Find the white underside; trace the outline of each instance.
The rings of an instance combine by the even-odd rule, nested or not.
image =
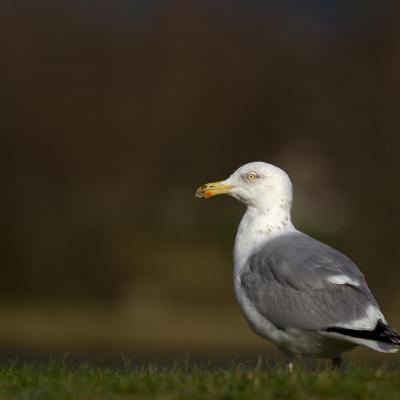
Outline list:
[[[390,344],[369,340],[351,337],[337,333],[321,331],[302,330],[298,329],[290,328],[283,330],[279,329],[275,326],[256,310],[255,306],[240,287],[237,287],[236,292],[238,294],[237,298],[242,312],[248,324],[253,331],[260,336],[270,341],[286,354],[290,354],[318,358],[332,358],[337,356],[344,352],[349,351],[358,345],[362,345],[380,352],[393,353],[398,352],[398,347]],[[344,324],[341,326],[345,327],[348,325]],[[353,325],[356,326],[356,320]],[[364,329],[362,326],[358,329]]]

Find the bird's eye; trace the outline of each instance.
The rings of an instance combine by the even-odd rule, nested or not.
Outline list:
[[[256,179],[257,175],[255,174],[257,173],[251,172],[247,174],[247,180],[251,181],[255,179]]]

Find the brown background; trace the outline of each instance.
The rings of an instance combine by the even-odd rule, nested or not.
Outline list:
[[[260,160],[277,164],[288,172],[295,185],[294,221],[297,227],[342,250],[359,264],[388,319],[400,329],[399,257],[399,70],[399,6],[397,2],[302,1],[200,1],[5,1],[0,3],[0,126],[1,228],[0,354],[36,357],[70,352],[73,356],[116,360],[122,352],[137,360],[160,360],[190,354],[195,358],[225,359],[267,352],[272,348],[248,331],[236,305],[231,287],[231,252],[235,231],[244,208],[231,199],[221,198],[206,202],[193,200],[194,189],[204,182],[224,178],[245,162]]]

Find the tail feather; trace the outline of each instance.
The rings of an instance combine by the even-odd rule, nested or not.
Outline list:
[[[327,332],[333,332],[345,335],[352,337],[376,341],[384,343],[392,344],[396,346],[400,346],[400,337],[397,332],[387,325],[380,319],[379,319],[376,326],[373,330],[360,330],[350,329],[339,327],[331,327],[326,329]]]

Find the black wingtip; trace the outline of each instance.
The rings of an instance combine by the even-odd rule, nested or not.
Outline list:
[[[330,327],[326,329],[327,332],[331,332],[338,333],[349,336],[359,338],[392,344],[400,347],[400,337],[397,332],[387,325],[380,319],[379,319],[376,326],[373,330],[358,330],[350,329],[339,327]]]
[[[375,329],[379,327],[380,331],[380,337],[381,337],[388,340],[388,342],[400,346],[400,337],[394,329],[389,326],[385,324],[384,324],[382,320],[378,320],[378,321],[377,325]]]

